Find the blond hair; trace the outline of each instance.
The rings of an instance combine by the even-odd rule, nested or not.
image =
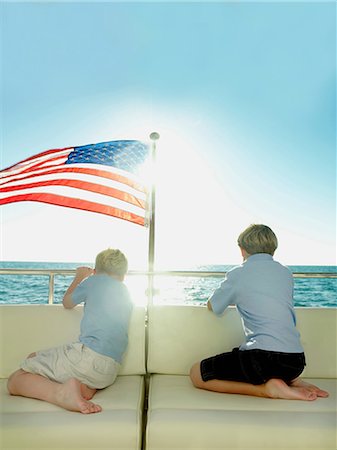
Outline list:
[[[110,275],[124,276],[127,272],[128,268],[128,262],[125,256],[120,250],[108,248],[108,249],[102,251],[96,256],[95,265],[95,269],[97,273],[106,273]]]
[[[278,245],[277,238],[275,234],[268,226],[261,224],[252,224],[238,236],[238,245],[250,255],[258,253],[267,253],[273,255]]]

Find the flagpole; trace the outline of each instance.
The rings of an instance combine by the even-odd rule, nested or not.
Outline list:
[[[156,207],[155,173],[156,151],[156,142],[160,137],[159,133],[153,131],[149,136],[151,140],[151,159],[152,179],[151,183],[150,200],[149,231],[148,263],[148,270],[149,274],[148,285],[148,305],[152,305],[153,301],[154,289],[153,281],[154,281],[153,277],[155,254],[155,231]]]

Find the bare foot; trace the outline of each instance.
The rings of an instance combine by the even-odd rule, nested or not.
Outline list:
[[[80,384],[81,393],[82,397],[86,400],[91,400],[95,394],[97,390],[89,387],[83,383]]]
[[[269,379],[265,385],[266,391],[269,397],[273,398],[286,399],[300,400],[311,401],[316,400],[317,394],[311,390],[305,387],[289,386],[281,379]]]
[[[82,396],[81,389],[81,382],[74,378],[71,378],[64,383],[60,385],[57,393],[53,403],[57,404],[67,410],[80,412],[86,414],[101,412],[102,410],[101,406],[87,400]]]
[[[302,379],[298,378],[294,380],[290,383],[291,388],[292,387],[303,387],[307,389],[312,392],[316,393],[317,396],[325,398],[329,396],[329,393],[326,391],[320,389],[319,387],[304,381]]]

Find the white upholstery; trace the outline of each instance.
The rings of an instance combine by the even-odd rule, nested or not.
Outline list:
[[[95,402],[102,406],[103,410],[100,414],[86,415],[70,412],[48,403],[32,399],[11,396],[7,393],[6,384],[7,380],[0,380],[0,388],[1,402],[0,409],[2,417],[1,422],[1,449],[72,449],[140,449],[142,437],[142,416],[144,392],[144,376],[119,376],[113,385],[95,394]]]
[[[337,308],[319,309],[297,308],[298,325],[307,357],[307,367],[304,374],[309,380],[330,392],[330,397],[312,402],[277,400],[208,392],[194,388],[188,376],[191,365],[196,361],[239,345],[243,339],[242,324],[235,308],[231,308],[219,319],[203,307],[181,306],[151,306],[148,317],[148,373],[150,374],[147,422],[144,416],[145,330],[145,308],[136,307],[131,320],[129,336],[129,347],[122,366],[122,373],[113,385],[97,393],[94,400],[103,407],[102,413],[87,415],[66,411],[48,403],[32,399],[10,396],[6,390],[7,376],[18,368],[19,362],[32,351],[57,345],[77,338],[82,309],[67,310],[57,305],[0,305],[0,446],[1,450],[18,449],[58,449],[71,450],[97,449],[140,450],[146,421],[145,450],[211,450],[215,449],[266,450],[333,450],[337,449],[336,434],[336,350]]]
[[[309,402],[288,400],[276,400],[239,395],[221,394],[199,390],[193,387],[188,376],[189,370],[193,363],[213,354],[229,350],[242,342],[243,337],[241,324],[236,309],[230,308],[222,318],[217,318],[205,308],[199,307],[167,306],[153,306],[149,312],[149,334],[148,371],[152,373],[150,380],[149,400],[146,439],[146,450],[215,449],[302,449],[333,450],[337,448],[336,431],[336,309],[313,309],[303,308],[297,309],[298,325],[307,357],[307,367],[304,374],[309,380],[330,392],[330,398]]]
[[[262,411],[309,411],[313,413],[326,412],[334,412],[336,409],[335,397],[336,391],[336,380],[332,379],[306,379],[306,381],[316,382],[324,389],[328,390],[331,394],[329,398],[311,402],[283,400],[273,400],[242,395],[230,394],[220,394],[216,393],[194,388],[188,377],[179,375],[153,375],[151,378],[150,395],[150,409],[176,409],[197,410],[204,409],[238,411],[246,410],[249,411],[255,411],[258,409]]]
[[[231,308],[227,310],[225,318],[217,318],[204,307],[192,306],[158,306],[150,307],[148,312],[149,318],[149,340],[147,369],[149,373],[155,373],[187,375],[193,363],[206,357],[229,350],[241,343],[244,338],[240,319],[235,308]]]
[[[147,433],[146,440],[148,449],[203,449],[207,450],[223,448],[242,449],[272,449],[277,448],[305,450],[314,448],[334,450],[336,446],[336,381],[329,379],[312,380],[331,393],[330,398],[309,402],[286,400],[273,400],[239,395],[221,394],[195,389],[187,376],[161,375],[153,375],[150,384]]]
[[[223,316],[219,318],[204,307],[194,306],[157,306],[149,308],[149,345],[147,371],[152,373],[188,375],[192,364],[206,357],[229,350],[241,344],[244,339],[242,327],[238,311],[233,307],[228,308]],[[298,328],[301,334],[302,343],[305,349],[307,366],[302,376],[317,378],[337,378],[336,348],[337,336],[337,308],[296,308]]]
[[[297,327],[300,331],[302,343],[305,350],[307,366],[303,373],[303,377],[318,378],[337,378],[337,308],[296,308],[297,322]]]
[[[78,340],[81,319],[83,314],[83,305],[71,310],[64,309],[62,305],[0,305],[0,378],[6,378],[11,373],[18,368],[19,363],[29,354],[37,350],[49,348],[69,342]],[[124,357],[120,375],[126,375],[145,374],[145,331],[144,327],[145,319],[145,307],[134,307],[130,323],[129,334],[129,345]]]
[[[62,344],[77,338],[79,333],[79,326],[83,308],[78,307],[73,310],[65,310],[61,305],[0,305],[0,316],[1,335],[0,344],[0,406],[1,418],[0,449],[81,449],[107,449],[140,450],[142,441],[144,386],[145,361],[145,308],[135,307],[131,320],[129,335],[129,346],[122,365],[121,374],[113,385],[95,394],[95,401],[103,407],[102,413],[87,415],[66,411],[58,407],[39,400],[10,396],[6,390],[7,378],[10,373],[17,369],[21,360],[34,350]]]

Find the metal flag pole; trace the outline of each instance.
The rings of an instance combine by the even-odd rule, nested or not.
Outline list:
[[[155,203],[156,199],[155,182],[155,176],[154,176],[156,156],[156,142],[160,137],[159,133],[153,131],[149,136],[152,142],[151,145],[151,163],[152,175],[150,196],[149,200],[150,204],[149,225],[149,236],[148,259],[148,270],[149,274],[148,283],[148,305],[152,305],[153,301],[154,289],[153,281],[154,281],[153,273],[154,269],[155,251],[155,224],[156,214]]]

